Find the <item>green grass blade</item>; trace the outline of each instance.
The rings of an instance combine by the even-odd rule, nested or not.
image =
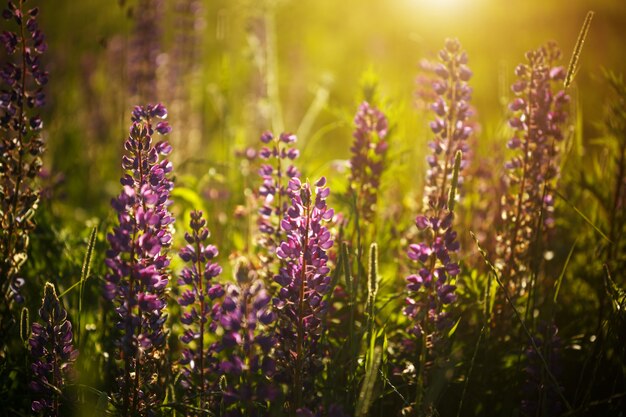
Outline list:
[[[577,238],[571,248],[569,252],[562,270],[560,275],[555,284],[555,291],[553,299],[554,303],[556,303],[557,299],[563,279],[568,265],[570,261],[577,243],[578,242],[578,238]]]
[[[382,360],[383,350],[380,346],[375,346],[370,365],[367,370],[364,378],[356,405],[355,417],[363,417],[367,416],[370,408],[374,400],[373,396],[379,368]]]

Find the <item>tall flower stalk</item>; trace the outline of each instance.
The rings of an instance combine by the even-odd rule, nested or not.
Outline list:
[[[181,382],[185,389],[186,397],[192,401],[197,401],[200,411],[199,415],[206,415],[210,405],[208,394],[210,384],[214,379],[211,374],[215,372],[214,347],[209,345],[206,335],[209,331],[214,332],[217,325],[209,320],[219,308],[213,301],[224,295],[224,289],[213,280],[223,271],[221,267],[213,261],[219,252],[215,246],[205,244],[209,236],[209,231],[206,227],[206,222],[201,211],[192,211],[190,223],[191,233],[185,233],[186,246],[182,248],[179,255],[181,259],[189,264],[181,273],[178,283],[188,288],[179,299],[179,303],[185,310],[181,319],[185,329],[181,339],[187,346],[183,351],[183,357],[181,362],[183,366]]]
[[[278,313],[279,351],[280,369],[291,388],[289,398],[293,416],[299,408],[312,405],[305,403],[304,393],[312,393],[317,363],[319,358],[318,343],[324,325],[323,318],[328,306],[324,298],[330,289],[330,281],[327,252],[333,245],[330,231],[323,224],[332,219],[334,211],[326,206],[326,200],[330,191],[326,186],[326,179],[323,177],[315,183],[315,194],[308,183],[302,184],[298,178],[292,178],[288,187],[291,197],[291,203],[281,223],[282,230],[286,233],[286,237],[277,249],[275,254],[286,263],[274,279],[281,287],[277,297],[273,301]]]
[[[41,55],[48,49],[44,37],[37,24],[38,8],[25,8],[26,0],[18,0],[20,2],[8,1],[6,8],[2,12],[2,18],[12,23],[13,31],[6,30],[0,33],[0,39],[5,49],[8,59],[0,69],[0,210],[0,285],[2,293],[4,309],[13,301],[23,301],[19,289],[25,282],[18,276],[20,268],[26,259],[30,233],[35,227],[32,217],[38,205],[39,195],[35,182],[42,166],[41,156],[44,151],[44,141],[40,134],[43,124],[38,112],[45,102],[43,88],[48,80],[48,75],[41,63]]]
[[[288,187],[289,181],[294,178],[298,178],[300,174],[296,167],[290,162],[298,157],[299,151],[293,147],[298,138],[294,134],[284,133],[277,137],[269,132],[265,132],[260,139],[264,145],[259,152],[259,157],[267,162],[261,165],[259,174],[263,180],[258,192],[261,203],[258,213],[258,229],[260,233],[258,243],[261,249],[260,257],[266,273],[269,277],[276,273],[274,257],[276,249],[285,238],[285,233],[280,224],[289,206],[290,201]]]
[[[433,67],[438,78],[433,81],[432,86],[437,95],[431,107],[437,116],[430,125],[435,137],[430,144],[433,153],[426,158],[429,166],[424,196],[425,210],[416,218],[415,223],[422,237],[422,242],[409,245],[408,254],[416,272],[407,277],[407,295],[404,313],[410,320],[409,333],[418,340],[417,364],[417,388],[413,412],[424,411],[433,405],[423,403],[425,382],[429,373],[427,368],[444,347],[445,336],[453,323],[449,315],[448,306],[456,300],[456,286],[452,282],[461,271],[454,255],[460,248],[453,226],[455,202],[462,179],[464,166],[463,151],[467,149],[466,139],[473,133],[468,121],[471,90],[467,83],[472,74],[467,65],[467,56],[456,39],[448,39],[439,54],[441,63]]]
[[[34,378],[29,385],[34,394],[34,399],[31,406],[32,412],[41,413],[47,416],[59,416],[60,409],[64,387],[72,372],[73,365],[78,355],[78,351],[74,347],[71,321],[67,320],[67,312],[62,306],[57,296],[54,285],[48,282],[45,286],[42,306],[38,311],[43,324],[36,322],[32,324],[32,331],[29,341],[30,351],[33,358],[32,369]]]
[[[356,196],[357,210],[360,218],[364,221],[371,222],[376,211],[376,206],[380,184],[381,175],[385,166],[385,159],[388,147],[387,137],[388,131],[388,122],[386,116],[378,109],[367,102],[363,102],[359,107],[354,119],[355,129],[353,135],[354,139],[351,149],[352,155],[350,161],[351,172],[350,177],[350,187]]]
[[[128,83],[129,89],[134,99],[140,102],[156,101],[158,94],[159,56],[162,49],[164,4],[164,0],[138,0],[133,12],[134,27],[128,59]]]
[[[121,179],[122,191],[118,197],[112,200],[112,206],[117,211],[118,224],[107,237],[110,247],[107,253],[106,263],[109,269],[104,290],[105,297],[113,303],[118,317],[117,328],[120,334],[117,344],[116,357],[122,361],[115,398],[124,415],[146,415],[162,401],[163,392],[158,383],[158,367],[166,339],[165,323],[166,289],[169,279],[168,267],[170,262],[167,252],[172,240],[170,226],[174,220],[168,210],[170,203],[169,196],[173,186],[169,176],[172,170],[171,162],[161,157],[170,153],[171,148],[167,141],[153,142],[155,132],[163,135],[172,130],[167,122],[156,119],[166,119],[167,111],[162,104],[135,107],[132,113],[130,133],[124,144],[126,152],[122,159],[122,167],[127,172]]]
[[[513,137],[508,141],[508,147],[517,153],[506,165],[508,191],[503,202],[504,229],[499,239],[499,267],[503,271],[502,276],[513,289],[524,286],[524,282],[528,280],[528,268],[533,242],[539,229],[553,225],[553,208],[554,196],[550,189],[555,183],[558,176],[558,158],[560,143],[564,138],[562,127],[567,119],[568,96],[563,90],[553,91],[553,84],[557,82],[561,84],[565,76],[564,67],[554,65],[560,57],[560,52],[554,43],[550,43],[545,46],[526,54],[527,63],[518,65],[515,71],[518,79],[512,86],[515,97],[509,107],[513,114],[509,122],[514,131]]]
[[[225,387],[223,391],[223,398],[227,416],[268,416],[268,409],[277,398],[280,392],[279,388],[273,379],[276,371],[276,362],[273,356],[276,340],[272,330],[276,317],[270,306],[271,297],[265,288],[263,280],[258,279],[256,272],[249,269],[246,261],[240,260],[235,268],[236,283],[226,285],[226,294],[216,315],[216,320],[223,335],[215,348],[221,358],[218,373],[225,378]]]
[[[409,245],[408,256],[417,271],[407,277],[407,290],[406,305],[403,312],[410,320],[409,333],[418,340],[417,394],[416,392],[415,406],[424,410],[433,404],[423,404],[424,389],[429,372],[427,368],[432,365],[431,361],[439,358],[438,353],[445,349],[446,335],[454,322],[449,315],[448,306],[456,300],[456,285],[452,282],[460,273],[459,263],[454,259],[454,255],[460,248],[456,232],[453,228],[454,214],[454,202],[458,180],[458,175],[462,157],[461,152],[457,150],[447,202],[440,210],[433,210],[427,215],[417,216],[415,223],[424,239],[421,243]]]
[[[440,62],[434,66],[434,71],[437,77],[432,83],[432,87],[437,95],[431,107],[436,116],[434,120],[430,123],[430,127],[435,136],[429,144],[432,152],[427,158],[428,167],[424,197],[424,204],[429,207],[440,209],[444,207],[447,201],[455,155],[460,150],[466,159],[468,152],[467,140],[473,132],[469,119],[472,114],[470,103],[472,89],[467,83],[473,74],[467,65],[468,59],[467,55],[461,48],[459,41],[455,39],[446,39],[444,48],[439,52]],[[461,171],[467,166],[467,161],[463,160],[460,167]],[[462,174],[459,178],[462,184]]]

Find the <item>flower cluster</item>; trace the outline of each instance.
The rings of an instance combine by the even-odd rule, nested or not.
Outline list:
[[[427,409],[430,405],[422,401],[429,360],[442,357],[446,332],[454,323],[449,316],[448,306],[456,300],[456,285],[452,282],[460,272],[459,265],[452,255],[461,248],[457,240],[457,233],[453,230],[454,210],[458,187],[462,182],[462,170],[466,164],[462,157],[468,147],[466,141],[473,131],[468,119],[471,114],[469,103],[471,89],[467,83],[472,74],[467,65],[467,56],[457,40],[448,39],[439,54],[441,62],[433,68],[439,78],[431,84],[437,96],[431,107],[437,118],[429,125],[436,136],[430,144],[432,152],[427,159],[429,167],[424,195],[425,207],[424,212],[416,218],[415,223],[422,237],[421,243],[411,244],[408,249],[408,256],[417,271],[407,277],[407,295],[403,312],[410,320],[409,333],[420,341],[418,387],[414,406]]]
[[[206,332],[215,332],[215,323],[209,322],[209,318],[214,315],[219,306],[212,302],[225,294],[221,285],[214,283],[214,279],[222,272],[222,268],[212,260],[218,255],[217,247],[205,244],[209,236],[209,230],[205,227],[206,222],[201,211],[192,211],[190,223],[191,234],[186,233],[185,238],[187,245],[181,249],[179,255],[181,259],[189,264],[181,272],[178,284],[188,288],[179,299],[179,303],[184,311],[181,321],[186,328],[180,340],[188,346],[183,350],[183,357],[180,363],[183,365],[181,382],[189,398],[195,398],[199,403],[199,408],[207,408],[209,400],[206,396],[212,379],[212,374],[215,370],[215,362],[212,358],[212,348],[206,339]]]
[[[139,0],[133,10],[133,16],[135,24],[129,50],[128,83],[129,89],[134,99],[143,102],[156,100],[157,91],[158,59],[161,52],[161,45],[163,34],[162,26],[164,7],[164,0]]]
[[[280,392],[273,380],[276,369],[276,363],[272,356],[276,341],[271,327],[277,318],[270,308],[271,297],[265,288],[262,280],[258,279],[256,273],[246,266],[244,262],[239,262],[236,268],[237,283],[227,285],[224,299],[215,317],[223,334],[215,350],[221,354],[222,360],[219,365],[219,373],[225,377],[226,385],[223,391],[223,399],[227,409],[226,416],[263,416],[268,414],[267,410],[271,403],[276,400]]]
[[[353,134],[354,140],[351,148],[352,156],[350,162],[351,169],[350,184],[357,197],[357,210],[364,220],[371,221],[375,212],[378,191],[380,186],[380,179],[384,166],[388,143],[386,139],[388,132],[388,124],[387,119],[381,111],[367,102],[363,102],[359,107],[354,120],[355,130]]]
[[[457,240],[457,233],[452,229],[453,213],[448,211],[443,218],[436,217],[418,216],[416,220],[416,226],[424,233],[428,233],[430,243],[410,244],[408,251],[408,258],[418,264],[417,274],[413,274],[407,277],[409,295],[406,299],[406,306],[403,312],[413,321],[410,332],[419,338],[425,331],[427,335],[436,334],[450,327],[452,323],[443,307],[456,300],[455,285],[450,284],[451,278],[457,276],[460,271],[459,264],[451,259],[451,253],[458,252],[460,246]]]
[[[444,47],[439,54],[441,63],[433,67],[438,79],[431,84],[437,96],[432,106],[437,118],[429,125],[436,137],[430,144],[432,151],[427,160],[429,165],[425,190],[426,209],[422,215],[417,216],[415,223],[424,238],[421,243],[409,245],[408,256],[411,261],[417,264],[417,273],[407,277],[407,289],[409,294],[404,312],[412,321],[410,332],[417,337],[431,339],[430,348],[442,331],[452,325],[444,308],[456,299],[455,291],[456,287],[449,282],[460,273],[459,265],[450,255],[458,250],[457,233],[453,230],[454,208],[458,186],[462,181],[461,172],[467,161],[463,161],[463,151],[467,150],[466,139],[472,134],[472,128],[467,120],[470,115],[469,102],[471,90],[467,83],[472,74],[467,65],[467,56],[456,39],[447,39]]]
[[[37,109],[43,106],[45,99],[43,88],[48,80],[48,75],[41,63],[41,56],[47,48],[44,36],[37,23],[38,8],[24,9],[24,2],[20,1],[17,5],[12,1],[7,1],[7,7],[2,12],[2,19],[12,22],[15,27],[13,31],[3,31],[0,35],[0,40],[5,50],[8,59],[0,68],[0,249],[0,284],[3,296],[7,294],[16,301],[21,302],[20,288],[24,283],[23,279],[17,277],[20,268],[26,259],[28,244],[28,235],[35,227],[32,217],[38,205],[39,191],[32,186],[42,167],[41,155],[44,151],[44,141],[40,134],[43,124]]]
[[[172,164],[166,159],[160,159],[172,150],[167,141],[152,142],[155,131],[163,135],[171,130],[166,121],[159,121],[154,127],[154,119],[164,119],[168,113],[162,104],[135,108],[132,113],[130,134],[124,144],[127,154],[123,156],[122,165],[127,172],[121,179],[123,189],[119,196],[111,201],[116,212],[119,224],[107,237],[110,247],[106,254],[106,263],[110,271],[106,276],[105,297],[113,302],[119,317],[117,328],[121,331],[117,354],[124,362],[118,382],[118,394],[121,398],[121,406],[124,414],[144,413],[160,401],[162,387],[155,382],[158,358],[165,343],[166,334],[164,329],[166,300],[166,289],[169,279],[168,268],[170,261],[167,252],[172,240],[170,226],[174,220],[167,207],[171,204],[169,197],[173,184],[168,176],[172,170]]]
[[[79,354],[72,344],[73,335],[71,322],[67,320],[67,312],[62,306],[58,298],[53,284],[48,282],[45,286],[42,306],[38,312],[44,324],[33,322],[31,336],[29,340],[30,350],[33,359],[32,368],[34,379],[29,385],[34,394],[34,399],[31,407],[33,412],[42,413],[48,416],[59,416],[59,410],[61,403],[61,396],[67,379],[71,376],[73,363]]]
[[[473,73],[466,65],[468,61],[467,55],[461,48],[459,41],[455,39],[446,39],[444,48],[439,52],[440,63],[434,66],[434,71],[438,78],[432,83],[432,87],[437,95],[431,106],[436,115],[435,120],[430,123],[430,127],[435,136],[429,145],[433,152],[427,157],[428,167],[424,197],[426,205],[438,208],[445,206],[455,153],[460,150],[467,158],[468,152],[466,140],[474,132],[468,119],[472,114],[469,102],[471,98],[472,89],[467,83]],[[462,161],[461,171],[468,162]]]
[[[264,145],[259,152],[259,157],[268,162],[261,166],[259,173],[262,179],[262,184],[259,189],[259,195],[262,202],[259,209],[258,226],[260,234],[258,242],[263,251],[261,261],[266,265],[271,263],[276,249],[285,236],[280,224],[289,206],[289,193],[286,184],[293,178],[298,178],[300,174],[296,167],[291,164],[287,165],[287,160],[292,161],[298,157],[299,153],[293,146],[297,139],[295,135],[287,133],[283,133],[278,137],[273,136],[270,132],[265,132],[261,137],[261,141]]]
[[[276,250],[276,255],[286,262],[274,279],[281,287],[278,295],[273,302],[279,316],[280,363],[283,375],[290,383],[292,387],[290,403],[296,409],[303,405],[304,379],[305,374],[309,377],[307,383],[312,382],[318,357],[317,346],[323,326],[322,317],[328,306],[323,297],[330,291],[330,282],[327,251],[334,245],[330,232],[323,224],[332,219],[334,211],[326,206],[326,199],[331,191],[325,186],[326,180],[323,176],[316,184],[314,197],[309,183],[302,184],[298,178],[292,178],[288,185],[292,203],[280,225],[286,234],[286,238]]]
[[[562,127],[567,119],[567,110],[569,98],[563,90],[554,93],[552,83],[562,82],[565,77],[565,69],[554,64],[561,56],[556,44],[550,43],[545,46],[526,54],[527,64],[520,64],[515,71],[518,79],[512,86],[515,97],[509,107],[513,114],[509,122],[514,131],[514,136],[508,142],[508,147],[516,152],[516,156],[506,164],[508,193],[504,196],[502,217],[505,222],[505,229],[499,239],[499,248],[500,266],[503,270],[503,276],[511,285],[515,283],[521,285],[520,276],[526,268],[532,240],[537,228],[542,226],[537,219],[543,219],[543,225],[548,227],[552,226],[554,197],[549,188],[558,177],[558,162],[559,144],[563,138]]]

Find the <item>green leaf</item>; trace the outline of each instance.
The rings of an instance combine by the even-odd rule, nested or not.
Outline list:
[[[459,317],[459,318],[454,325],[448,332],[448,338],[449,338],[455,333],[460,322],[462,317]]]
[[[200,210],[204,208],[204,201],[202,197],[195,191],[191,189],[182,187],[175,187],[171,193],[171,197],[175,199],[180,199],[186,202],[194,209]]]
[[[556,282],[555,283],[555,291],[553,299],[554,303],[556,303],[557,299],[563,279],[568,265],[570,261],[577,243],[578,242],[578,238],[577,238],[571,248],[569,252],[562,270],[560,275]]]

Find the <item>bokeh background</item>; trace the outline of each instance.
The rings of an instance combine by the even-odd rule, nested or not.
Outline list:
[[[374,83],[379,99],[391,114],[398,171],[392,179],[420,185],[429,134],[427,128],[428,110],[415,101],[416,81],[422,59],[433,58],[446,37],[457,37],[467,51],[474,76],[472,80],[480,143],[506,144],[506,133],[502,132],[514,69],[527,51],[554,39],[563,50],[563,63],[566,67],[587,10],[596,11],[572,92],[581,142],[597,136],[606,89],[601,78],[603,67],[622,73],[626,66],[623,42],[626,31],[626,1],[463,0],[347,0],[251,1],[101,0],[76,1],[58,0],[41,15],[50,50],[46,57],[51,79],[46,119],[48,140],[47,166],[53,175],[64,175],[61,188],[64,198],[56,208],[59,214],[76,220],[79,226],[87,219],[107,214],[109,198],[118,191],[119,157],[131,107],[136,104],[158,100],[169,106],[178,175],[189,174],[209,181],[219,175],[229,178],[242,172],[234,152],[256,143],[263,130],[298,132],[304,172],[308,175],[341,173],[350,148],[353,110]],[[134,93],[133,63],[142,52],[152,54],[153,68],[143,69],[156,78],[149,93]],[[153,23],[138,29],[137,20],[154,16]],[[149,40],[147,44],[137,45],[138,30]]]

